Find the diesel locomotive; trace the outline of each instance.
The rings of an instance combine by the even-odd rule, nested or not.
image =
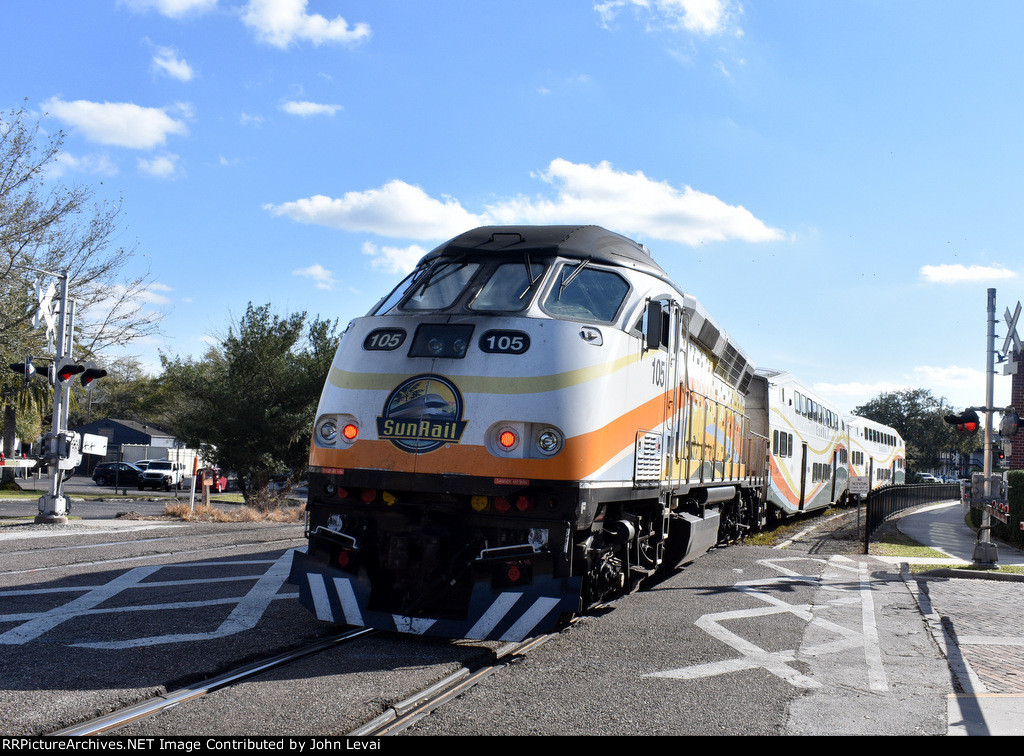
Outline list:
[[[364,317],[350,323],[341,340],[318,407],[311,444],[305,551],[295,551],[291,575],[303,604],[323,620],[457,638],[516,640],[554,628],[560,619],[634,589],[659,570],[672,569],[764,525],[770,514],[808,511],[845,496],[850,442],[848,420],[780,373],[757,371],[747,355],[694,297],[682,291],[639,243],[597,226],[477,227],[425,254],[413,272]]]

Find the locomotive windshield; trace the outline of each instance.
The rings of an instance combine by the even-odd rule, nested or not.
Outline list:
[[[443,263],[434,267],[421,281],[401,306],[403,310],[435,310],[444,309],[452,305],[479,268],[478,263]]]
[[[408,312],[433,312],[450,309],[461,301],[468,310],[483,313],[518,312],[527,308],[552,272],[556,273],[542,304],[543,311],[555,318],[604,322],[613,322],[630,289],[629,283],[621,276],[611,271],[590,266],[590,259],[576,263],[552,264],[551,260],[534,262],[527,253],[522,259],[490,265],[481,261],[453,261],[435,260],[432,265],[420,267],[402,282],[371,314],[379,315],[398,310]]]
[[[521,263],[506,263],[497,267],[470,305],[471,309],[481,311],[517,311],[522,309],[528,304],[530,291],[543,276],[546,269],[543,265],[525,265]]]

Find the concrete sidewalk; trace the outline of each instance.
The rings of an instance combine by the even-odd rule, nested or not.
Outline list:
[[[1000,576],[989,572],[949,569],[914,575],[904,570],[904,578],[915,597],[934,640],[948,660],[956,692],[948,700],[948,735],[1024,735],[1024,582],[1024,576]],[[920,543],[948,554],[948,567],[972,563],[976,535],[965,523],[963,509],[959,500],[924,506],[901,517],[897,523],[898,530]],[[997,540],[997,562],[1000,566],[1024,564],[1024,551]],[[899,562],[918,562],[937,563],[935,559],[912,560],[901,558]]]

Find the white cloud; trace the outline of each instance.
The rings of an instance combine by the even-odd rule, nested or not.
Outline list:
[[[324,104],[307,101],[288,101],[281,105],[281,110],[289,114],[305,117],[313,115],[326,115],[333,116],[337,111],[342,109],[342,106],[333,104]]]
[[[174,78],[184,82],[190,81],[194,76],[194,72],[191,66],[185,61],[177,57],[177,53],[173,48],[167,47],[160,47],[157,51],[153,58],[154,68]]]
[[[316,263],[306,268],[293,270],[292,274],[298,276],[310,278],[315,282],[316,288],[323,290],[329,290],[333,288],[335,284],[334,274],[330,271],[326,269],[318,263]]]
[[[157,282],[153,282],[145,289],[138,292],[137,297],[140,301],[150,304],[170,304],[170,299],[165,294],[174,291],[171,287]]]
[[[971,368],[963,368],[958,366],[936,367],[923,365],[914,367],[915,381],[920,385],[928,387],[935,396],[942,396],[944,392],[977,389],[979,396],[984,396],[985,374],[982,370]]]
[[[54,97],[44,103],[44,107],[50,114],[81,132],[86,138],[99,143],[139,149],[148,149],[164,144],[171,134],[183,135],[189,131],[184,122],[171,117],[164,109],[139,106],[132,103],[100,103],[83,100],[67,102]],[[188,106],[177,106],[183,110]]]
[[[983,370],[952,365],[941,367],[920,365],[913,368],[911,374],[892,380],[882,380],[869,383],[856,382],[840,383],[814,383],[812,387],[814,391],[835,401],[849,411],[885,393],[922,388],[927,389],[937,399],[945,399],[945,406],[963,407],[980,405],[985,394],[985,374]],[[996,392],[999,396],[1008,393],[1007,379],[997,375],[995,379]]]
[[[126,5],[133,10],[140,11],[155,10],[165,16],[176,18],[183,17],[191,13],[204,13],[216,7],[218,0],[121,0],[122,4]]]
[[[556,200],[518,198],[487,207],[487,214],[495,223],[506,224],[594,223],[620,231],[693,245],[729,239],[757,242],[783,239],[783,233],[766,225],[743,207],[729,205],[717,198],[685,186],[677,189],[668,183],[650,179],[641,172],[629,173],[615,170],[607,161],[594,166],[555,159],[540,176],[547,183],[561,185]]]
[[[678,188],[650,179],[640,172],[630,174],[615,170],[606,162],[593,166],[556,159],[537,177],[559,188],[555,199],[517,197],[489,205],[482,214],[471,213],[454,198],[433,199],[420,188],[395,179],[379,189],[346,193],[340,200],[321,195],[264,208],[278,215],[285,215],[297,221],[408,239],[446,239],[472,227],[493,224],[598,224],[617,231],[693,245],[727,239],[759,242],[783,239],[783,232],[763,223],[743,207],[729,205],[715,197],[687,187]]]
[[[1018,274],[999,265],[987,266],[976,265],[966,266],[959,264],[924,265],[920,270],[920,275],[926,282],[946,284],[985,282],[1016,278]]]
[[[138,158],[138,164],[139,170],[153,177],[166,179],[178,176],[180,172],[178,165],[179,156],[174,154],[165,153],[148,158]]]
[[[265,209],[277,215],[285,215],[299,222],[323,225],[353,231],[371,232],[385,236],[418,239],[443,239],[460,233],[468,228],[483,225],[484,218],[469,213],[455,200],[448,199],[441,201],[429,197],[422,189],[399,180],[393,180],[379,189],[345,193],[340,199],[319,195],[278,205],[264,205]]]
[[[262,126],[264,119],[262,116],[256,115],[251,115],[242,111],[239,119],[239,123],[244,126],[252,125],[257,127]]]
[[[387,246],[381,247],[369,242],[365,242],[362,249],[363,253],[372,257],[371,266],[389,273],[407,273],[411,271],[422,257],[428,252],[417,244],[402,248]]]
[[[649,28],[656,28],[663,25],[670,29],[687,31],[691,33],[707,36],[730,34],[741,36],[742,32],[737,23],[738,16],[742,13],[742,6],[733,0],[606,0],[593,5],[607,29],[623,8],[633,9],[638,15],[647,16]]]
[[[329,42],[345,44],[353,44],[369,37],[370,29],[366,23],[359,23],[352,27],[340,15],[330,20],[321,15],[307,13],[307,0],[249,0],[242,17],[244,23],[254,30],[259,40],[283,49],[298,41],[308,41],[318,45]]]
[[[118,174],[119,169],[110,156],[104,153],[95,153],[77,157],[67,152],[63,152],[58,154],[49,174],[54,177],[59,177],[68,172],[75,172],[110,176]]]

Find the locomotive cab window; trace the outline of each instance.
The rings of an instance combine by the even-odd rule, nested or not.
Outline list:
[[[411,293],[399,307],[404,310],[439,310],[448,308],[455,302],[480,267],[479,263],[441,263],[436,265],[416,284]]]
[[[546,267],[541,264],[515,263],[504,263],[496,267],[469,306],[470,309],[478,311],[520,311],[528,305],[532,298],[532,293],[546,272]]]
[[[543,303],[544,310],[555,317],[611,323],[614,320],[630,288],[628,283],[620,276],[612,272],[589,267],[587,260],[577,264],[566,264],[561,267]]]

